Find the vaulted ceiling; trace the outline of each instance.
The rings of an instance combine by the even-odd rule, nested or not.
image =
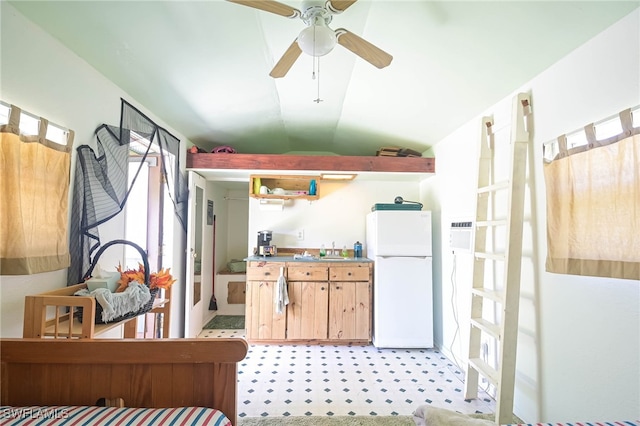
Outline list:
[[[381,146],[398,146],[423,151],[522,85],[586,41],[637,7],[638,1],[393,1],[359,0],[341,14],[333,16],[330,28],[346,28],[394,56],[392,63],[380,70],[341,46],[319,59],[319,73],[312,79],[313,57],[302,54],[284,78],[274,79],[268,74],[305,25],[302,21],[221,0],[179,1],[47,1],[10,1],[20,11],[129,94],[133,104],[140,103],[194,143],[208,150],[219,145],[230,145],[242,153],[318,152],[345,155],[373,155]],[[301,0],[282,0],[286,4],[302,10]]]

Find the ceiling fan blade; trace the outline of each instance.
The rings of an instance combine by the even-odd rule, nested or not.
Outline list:
[[[328,2],[328,6],[330,10],[335,11],[339,13],[345,10],[356,2],[358,0],[331,0]]]
[[[301,12],[299,10],[282,3],[272,0],[227,0],[227,1],[247,6],[261,10],[279,15],[286,17],[292,18],[296,18],[300,16]]]
[[[338,38],[338,43],[378,68],[383,68],[389,65],[393,58],[391,55],[358,36],[342,28],[335,31]]]
[[[284,77],[298,58],[302,52],[298,44],[296,38],[273,68],[269,75],[274,78],[279,78]]]

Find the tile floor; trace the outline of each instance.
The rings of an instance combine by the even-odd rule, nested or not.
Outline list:
[[[494,413],[495,401],[482,391],[476,400],[464,401],[463,373],[458,368],[436,349],[379,349],[372,346],[292,345],[259,345],[251,344],[246,358],[239,364],[238,412],[240,417],[363,415],[411,415],[418,406],[426,404],[458,411],[465,414],[478,413]],[[209,338],[224,337],[244,338],[244,330],[203,330],[199,337]]]

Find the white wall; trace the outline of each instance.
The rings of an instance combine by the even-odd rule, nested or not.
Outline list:
[[[280,211],[262,210],[258,199],[251,198],[249,204],[249,225],[248,246],[250,255],[257,244],[257,232],[263,230],[273,230],[273,244],[279,247],[296,248],[319,248],[322,244],[329,250],[333,241],[338,251],[345,246],[352,250],[355,242],[359,240],[363,245],[363,253],[366,257],[365,232],[365,217],[374,203],[393,203],[395,196],[401,196],[407,200],[418,200],[419,182],[393,182],[361,180],[357,178],[350,182],[320,182],[319,199],[311,202],[304,200],[294,200]],[[304,240],[297,240],[296,232],[299,228],[304,230]],[[430,206],[426,205],[424,209],[428,210]]]
[[[227,210],[228,224],[227,229],[228,233],[227,238],[226,251],[227,255],[226,259],[220,259],[227,262],[233,259],[243,259],[247,254],[248,250],[247,246],[249,217],[249,198],[248,196],[249,186],[248,182],[243,190],[231,190],[227,191]]]
[[[168,130],[173,131],[142,106],[77,56],[24,17],[4,0],[0,4],[1,56],[0,95],[3,101],[13,104],[31,113],[42,116],[59,125],[75,130],[74,155],[76,146],[84,144],[93,145],[93,132],[102,123],[118,125],[120,118],[120,99],[124,98]],[[0,288],[0,336],[5,337],[21,337],[25,295],[35,294],[66,286],[66,270],[27,276],[2,276]],[[171,273],[179,277],[183,275],[184,248],[176,247]],[[111,225],[100,229],[102,241],[106,241],[120,237],[123,232],[122,227]],[[172,336],[178,336],[181,329],[179,311],[173,311]],[[180,285],[176,284],[174,291],[173,309],[180,309],[181,301]],[[184,238],[179,230],[179,225],[175,222],[174,241],[184,243]],[[188,141],[179,133],[171,132],[186,145]],[[72,158],[72,174],[75,167],[75,154]]]
[[[542,173],[542,144],[590,123],[616,114],[622,110],[640,104],[640,10],[632,13],[548,69],[518,91],[531,91],[534,116],[534,141],[530,151],[523,247],[523,263],[515,413],[528,422],[597,421],[640,418],[640,282],[632,280],[607,279],[546,273],[544,266],[546,251],[546,218],[545,185]],[[448,248],[448,223],[460,217],[473,217],[475,213],[476,153],[481,123],[479,116],[436,145],[433,151],[438,164],[436,177],[422,183],[421,199],[433,206],[440,223],[441,236],[433,243],[442,247],[440,264],[434,271],[436,289],[436,319],[441,313],[442,323],[436,324],[436,342],[448,356],[461,360],[466,357],[467,347],[472,259],[464,253],[454,256]],[[512,95],[485,111],[485,115],[493,114],[497,125],[509,118]],[[457,291],[456,303],[450,303],[453,287],[449,277],[456,262],[455,282]],[[457,327],[453,314],[454,306],[458,310],[461,335],[453,342]]]

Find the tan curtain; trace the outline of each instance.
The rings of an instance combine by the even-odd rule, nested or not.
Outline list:
[[[70,262],[67,237],[68,219],[68,193],[70,177],[70,151],[73,133],[69,134],[67,146],[46,140],[47,120],[40,119],[39,135],[24,137],[19,136],[20,109],[12,106],[9,124],[0,127],[0,189],[2,194],[0,200],[0,275],[25,275],[68,268]]]
[[[631,279],[640,279],[640,137],[638,128],[632,128],[631,111],[627,110],[620,115],[624,131],[623,135],[596,142],[592,125],[585,127],[588,145],[572,150],[566,150],[566,137],[559,138],[559,155],[551,162],[544,165],[547,199],[547,236],[548,250],[546,264],[547,272]]]

